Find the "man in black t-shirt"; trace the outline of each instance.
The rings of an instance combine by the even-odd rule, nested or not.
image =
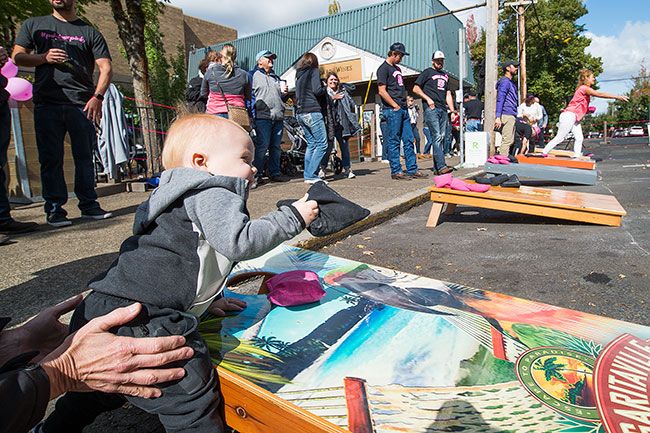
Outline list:
[[[35,68],[34,97],[34,118],[36,138],[39,155],[43,199],[48,224],[57,227],[67,226],[71,224],[63,207],[67,201],[68,193],[63,173],[64,137],[69,133],[75,168],[75,193],[78,199],[82,217],[94,219],[110,218],[112,214],[103,210],[97,201],[93,159],[93,150],[96,141],[95,124],[100,124],[103,96],[109,86],[111,77],[111,58],[104,38],[97,30],[76,16],[74,0],[50,0],[53,10],[53,15],[31,18],[24,22],[18,34],[13,52],[13,59],[16,64]],[[96,64],[99,70],[98,85],[93,85],[93,73]]]
[[[432,58],[432,68],[425,69],[416,80],[413,92],[424,100],[424,119],[430,131],[433,141],[433,149],[434,173],[443,174],[451,172],[453,168],[447,166],[444,157],[443,146],[449,122],[447,107],[454,117],[456,112],[452,95],[448,83],[449,77],[447,72],[443,70],[445,56],[442,51],[434,51]]]
[[[482,116],[484,108],[484,103],[477,99],[476,93],[472,89],[468,93],[468,101],[464,105],[464,109],[466,121],[466,132],[477,132],[483,130],[482,123]]]
[[[415,178],[423,178],[427,176],[418,171],[417,160],[413,144],[414,139],[407,107],[406,98],[407,94],[401,70],[398,65],[407,54],[404,44],[397,42],[392,44],[385,62],[377,69],[378,92],[383,102],[383,115],[386,120],[386,128],[382,130],[388,153],[388,159],[390,164],[391,178],[397,180],[409,180]],[[403,150],[406,168],[405,174],[400,161],[400,145],[403,141]]]

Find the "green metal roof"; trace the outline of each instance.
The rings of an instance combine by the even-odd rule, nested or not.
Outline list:
[[[248,71],[255,66],[255,54],[264,49],[268,49],[277,54],[275,69],[279,76],[292,66],[303,53],[311,49],[326,36],[330,37],[381,57],[385,57],[390,45],[397,41],[404,43],[410,55],[404,58],[402,65],[420,71],[431,65],[431,56],[433,51],[442,50],[446,55],[445,69],[454,77],[458,78],[458,30],[463,25],[453,14],[390,30],[382,31],[384,27],[449,10],[438,0],[393,0],[315,19],[199,49],[189,55],[188,78],[196,76],[199,62],[205,55],[208,49],[220,50],[224,43],[231,43],[238,49],[238,65]],[[474,84],[471,63],[468,55],[466,83]]]

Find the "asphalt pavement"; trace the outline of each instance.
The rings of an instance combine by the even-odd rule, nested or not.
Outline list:
[[[650,149],[647,137],[614,139],[612,144],[602,145],[595,141],[587,142],[585,146],[604,161],[598,162],[599,179],[596,186],[553,186],[562,189],[615,195],[627,212],[621,227],[608,227],[460,206],[452,216],[441,216],[440,225],[430,230],[425,224],[431,205],[426,203],[373,228],[326,247],[322,251],[329,254],[446,281],[646,325],[650,325]]]

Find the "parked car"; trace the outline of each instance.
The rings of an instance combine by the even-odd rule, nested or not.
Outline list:
[[[587,138],[592,139],[597,138],[601,138],[603,133],[595,131],[592,131],[588,133]]]
[[[612,137],[624,137],[625,135],[625,130],[623,129],[617,129],[613,132]]]
[[[627,135],[634,136],[643,136],[644,134],[644,132],[643,127],[639,126],[634,126],[630,128],[629,129],[629,134]]]

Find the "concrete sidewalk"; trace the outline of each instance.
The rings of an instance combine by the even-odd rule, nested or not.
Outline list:
[[[116,217],[103,221],[82,221],[74,199],[65,206],[73,223],[71,227],[56,229],[45,225],[41,203],[17,207],[11,214],[20,221],[34,221],[42,224],[38,232],[12,237],[12,243],[0,247],[3,258],[0,262],[0,315],[12,316],[15,321],[22,321],[47,306],[85,290],[87,282],[98,273],[106,269],[117,255],[121,242],[130,235],[135,208],[148,197],[148,193],[126,192],[101,198],[100,202],[104,208],[115,213]],[[328,175],[329,185],[345,197],[371,210],[371,216],[352,230],[332,238],[313,239],[306,230],[290,243],[310,247],[318,247],[364,229],[370,224],[378,224],[426,200],[428,187],[432,184],[431,159],[419,160],[420,170],[431,175],[429,179],[397,181],[391,179],[388,165],[381,162],[369,162],[354,164],[355,179],[334,179]],[[275,209],[277,200],[303,197],[309,186],[300,179],[295,179],[287,183],[269,183],[251,191],[248,203],[251,216],[257,218]],[[457,170],[457,176],[461,177],[475,170]],[[455,158],[449,163],[457,163]]]

